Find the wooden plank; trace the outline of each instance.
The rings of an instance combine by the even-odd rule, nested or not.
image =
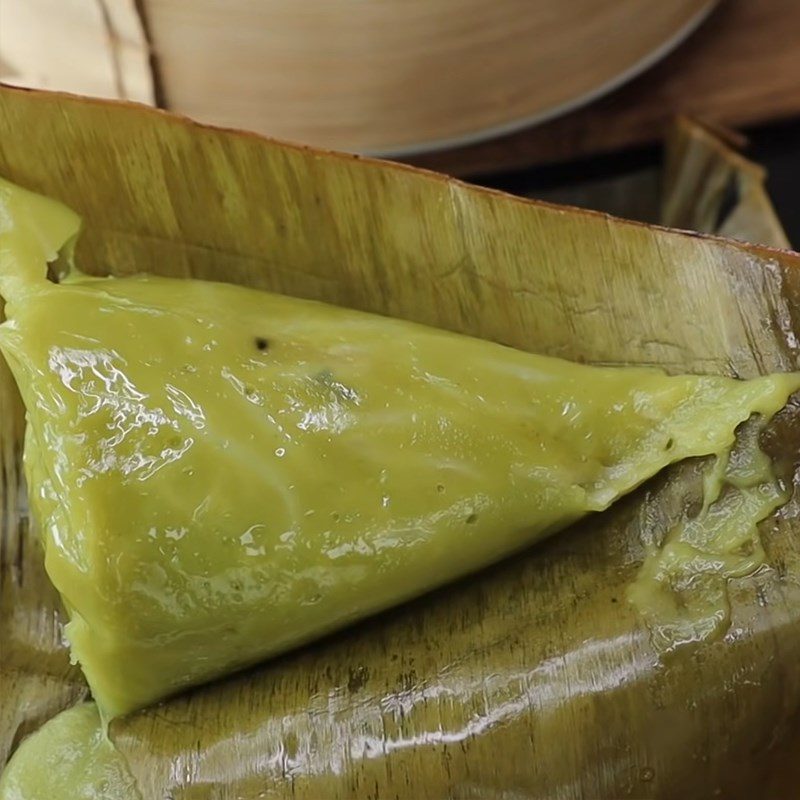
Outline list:
[[[796,46],[800,27],[800,4],[795,0],[728,0],[717,9],[698,33],[662,63],[617,92],[581,110],[544,125],[484,143],[417,157],[411,160],[420,166],[458,175],[476,175],[571,159],[653,142],[662,136],[669,120],[677,113],[697,114],[712,124],[739,126],[755,124],[800,115],[800,47]]]

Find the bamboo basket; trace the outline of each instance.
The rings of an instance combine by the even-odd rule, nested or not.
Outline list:
[[[370,0],[100,0],[4,0],[0,30],[0,81],[152,103],[158,97],[164,106],[208,122],[339,149],[400,154],[491,136],[551,117],[612,89],[665,54],[695,27],[715,4],[714,0],[666,0],[645,4],[636,0]]]
[[[797,494],[760,528],[771,568],[731,582],[732,626],[724,638],[660,658],[644,624],[624,600],[626,586],[639,568],[651,514],[672,520],[700,480],[697,463],[685,463],[652,481],[615,507],[508,561],[320,643],[116,722],[109,733],[129,762],[146,798],[443,798],[447,797],[620,798],[784,797],[796,770],[790,734],[800,708],[800,507]],[[93,271],[124,274],[139,270],[232,281],[421,321],[545,353],[593,363],[647,363],[678,371],[749,375],[798,368],[800,255],[776,249],[635,224],[590,212],[526,201],[401,166],[337,155],[201,126],[160,112],[66,96],[0,89],[0,174],[69,203],[88,221],[79,259]],[[0,760],[49,717],[87,694],[80,674],[69,662],[60,633],[60,612],[29,529],[20,471],[23,419],[20,399],[4,365],[0,365],[1,542],[0,557]],[[774,421],[766,441],[772,454],[794,462],[800,437],[798,406],[792,405]],[[702,154],[711,173],[742,181],[741,169],[730,171],[726,148],[703,143],[703,133],[683,130],[672,145]],[[766,198],[743,193],[733,208],[768,217],[773,213]],[[677,159],[670,192],[689,192]],[[731,216],[719,202],[716,215],[723,224]]]

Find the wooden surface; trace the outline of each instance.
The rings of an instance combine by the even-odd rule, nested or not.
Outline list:
[[[541,126],[478,145],[413,158],[417,165],[458,175],[477,175],[588,156],[661,139],[669,122],[676,113],[693,113],[712,123],[741,126],[800,115],[800,4],[795,0],[725,0],[697,32],[663,62],[613,94],[581,110]]]
[[[797,497],[760,527],[771,568],[730,583],[733,624],[726,637],[660,659],[634,609],[623,598],[656,525],[669,530],[699,487],[698,463],[687,463],[551,542],[339,635],[242,674],[114,723],[110,733],[150,797],[237,799],[511,797],[542,798],[749,798],[763,788],[765,764],[800,706],[800,501]],[[658,364],[671,370],[750,374],[798,368],[796,309],[800,306],[800,255],[665,230],[513,198],[393,165],[319,153],[230,132],[209,130],[158,112],[20,91],[0,91],[0,174],[71,203],[87,220],[78,256],[94,270],[146,270],[234,281],[404,317],[579,361]],[[27,704],[2,705],[3,749],[83,690],[57,634],[58,611],[42,573],[41,555],[31,543],[18,484],[22,421],[16,389],[0,372],[3,536],[0,697],[27,696]],[[770,433],[770,452],[796,460],[800,430],[797,406],[789,408]],[[775,800],[789,796],[779,784]]]
[[[362,3],[350,0],[193,0],[146,0],[142,3],[158,62],[159,77],[167,106],[197,119],[311,144],[350,151],[396,153],[549,114],[604,88],[675,42],[710,10],[716,0],[662,0],[644,5],[640,0],[394,0]]]

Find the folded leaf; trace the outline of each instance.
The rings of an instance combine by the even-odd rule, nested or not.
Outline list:
[[[660,658],[637,609],[624,601],[648,549],[697,507],[704,466],[693,460],[676,465],[627,499],[506,562],[289,656],[113,722],[109,734],[135,774],[143,796],[344,798],[367,794],[407,798],[472,795],[698,797],[783,797],[794,776],[791,744],[771,747],[797,710],[800,684],[790,679],[800,654],[800,569],[796,498],[758,527],[769,568],[727,582],[732,621],[725,637]],[[212,130],[175,116],[132,106],[0,87],[0,174],[68,203],[90,222],[78,248],[81,265],[94,273],[123,275],[138,270],[227,281],[398,316],[588,363],[657,365],[668,370],[748,376],[797,369],[800,260],[796,254],[645,226],[577,210],[530,202],[394,165],[324,153],[231,131]],[[0,703],[0,761],[29,733],[86,690],[61,641],[61,612],[53,600],[20,486],[23,409],[4,362],[0,366],[0,451],[3,469],[0,561],[0,696],[15,700]],[[800,443],[797,407],[792,403],[763,431],[762,444],[789,479]]]
[[[71,616],[66,634],[104,715],[114,717],[278,653],[496,560],[609,504],[675,460],[727,451],[736,427],[754,413],[772,416],[800,380],[788,373],[743,382],[720,377],[668,376],[656,370],[594,367],[523,353],[499,345],[406,322],[223,284],[151,277],[103,280],[72,273],[56,285],[45,279],[45,252],[30,244],[72,234],[74,217],[4,182],[4,274],[0,280],[9,321],[0,329],[0,347],[13,369],[28,410],[27,467],[33,502],[45,537],[46,567]]]

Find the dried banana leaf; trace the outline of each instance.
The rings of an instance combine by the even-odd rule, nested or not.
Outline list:
[[[667,139],[664,188],[661,213],[661,224],[702,232],[706,232],[787,249],[789,243],[765,188],[766,173],[762,167],[748,160],[705,126],[688,118],[677,119]]]
[[[678,117],[666,135],[665,161],[663,169],[654,166],[608,177],[553,187],[530,194],[537,199],[597,210],[631,219],[731,237],[741,240],[783,248],[789,248],[788,240],[765,188],[765,169],[742,156],[738,149],[747,142],[740,134],[724,129],[713,128],[702,122],[686,117]]]
[[[700,464],[684,463],[606,513],[515,559],[301,651],[113,724],[110,733],[149,798],[364,797],[665,797],[750,796],[764,776],[759,770],[800,707],[800,505],[796,497],[760,528],[770,567],[730,583],[732,623],[726,637],[660,656],[625,593],[642,560],[646,541],[677,519],[700,490]],[[672,371],[752,375],[796,369],[800,256],[767,248],[655,229],[594,214],[524,201],[399,166],[334,155],[199,126],[157,111],[49,94],[3,89],[0,93],[0,175],[71,204],[90,223],[80,246],[82,263],[121,274],[140,270],[227,280],[413,319],[552,355],[594,363],[658,364]],[[58,610],[29,531],[19,476],[22,424],[19,399],[5,370],[0,381],[3,513],[2,524],[2,757],[28,732],[85,691],[59,639]],[[771,454],[791,468],[800,438],[800,418],[794,405],[777,418],[763,439]]]

